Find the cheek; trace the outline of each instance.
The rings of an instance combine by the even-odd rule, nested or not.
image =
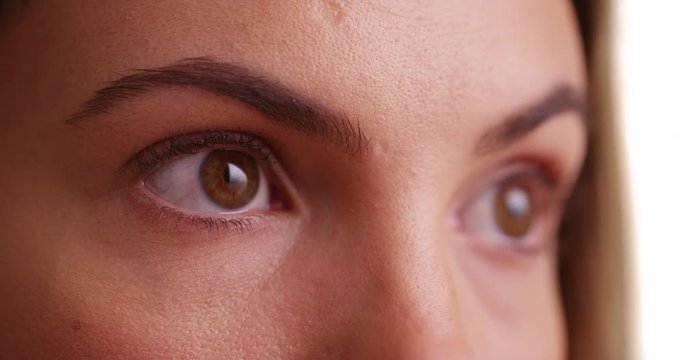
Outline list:
[[[419,325],[407,321],[412,317],[422,327],[437,323],[427,318],[417,319],[417,310],[404,306],[402,315],[395,312],[400,302],[409,303],[424,298],[419,290],[438,287],[444,284],[411,284],[414,279],[436,282],[439,277],[422,274],[426,269],[403,268],[408,262],[400,262],[385,248],[396,241],[364,238],[367,229],[339,225],[334,232],[321,229],[300,234],[284,231],[264,232],[230,247],[223,239],[189,244],[168,243],[168,234],[154,233],[149,227],[121,229],[112,223],[136,223],[112,221],[114,204],[100,203],[102,216],[83,216],[87,221],[73,222],[62,238],[44,237],[57,244],[50,255],[50,266],[26,281],[40,286],[43,292],[30,308],[31,319],[25,320],[50,354],[63,353],[73,358],[305,358],[314,354],[327,354],[331,357],[380,358],[394,350],[383,344],[395,344],[397,349],[411,340],[409,336],[425,337],[408,331]],[[451,288],[443,297],[458,314],[449,337],[469,345],[472,359],[560,359],[563,349],[563,332],[552,259],[545,255],[516,268],[493,265],[467,249],[460,249],[450,263]],[[416,259],[422,255],[409,248],[393,248]],[[108,217],[109,222],[97,221]]]
[[[63,238],[45,238],[46,241],[60,244],[50,256],[52,266],[45,270],[46,279],[35,277],[26,281],[44,288],[46,293],[26,312],[31,314],[30,325],[42,340],[47,353],[68,353],[70,358],[174,358],[223,357],[231,353],[236,358],[275,352],[276,339],[283,335],[277,328],[270,327],[267,309],[273,298],[262,295],[262,290],[287,252],[293,236],[285,229],[274,229],[258,232],[245,241],[237,242],[228,237],[212,238],[203,230],[193,232],[194,236],[154,232],[151,225],[139,230],[132,222],[118,221],[111,204],[100,203],[80,222],[74,222]],[[100,217],[98,207],[104,207],[108,217]],[[130,225],[126,227],[115,226],[123,223]]]
[[[563,359],[566,349],[566,340],[565,327],[556,271],[554,254],[540,254],[519,264],[513,263],[483,261],[477,254],[469,253],[468,256],[459,256],[455,262],[460,280],[461,291],[466,294],[463,303],[467,303],[470,311],[465,318],[474,325],[473,340],[482,359]]]

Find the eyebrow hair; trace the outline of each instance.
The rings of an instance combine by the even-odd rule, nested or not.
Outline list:
[[[155,89],[175,87],[193,87],[218,95],[235,99],[249,105],[277,124],[299,131],[305,135],[336,144],[345,152],[354,156],[363,154],[370,141],[363,132],[358,121],[353,122],[344,113],[333,111],[275,81],[253,73],[245,68],[234,64],[215,61],[204,57],[185,59],[170,65],[152,69],[134,69],[133,73],[124,76],[111,82],[105,87],[96,91],[92,97],[82,104],[79,111],[67,119],[67,123],[80,127],[85,119],[109,113],[113,108],[125,101]]]
[[[547,96],[538,103],[525,110],[510,117],[502,123],[495,126],[484,133],[476,144],[475,153],[481,155],[499,150],[527,135],[549,120],[554,119],[556,115],[572,111],[577,112],[580,116],[582,122],[587,129],[588,126],[587,102],[585,96],[575,88],[568,84],[561,84],[553,89]]]

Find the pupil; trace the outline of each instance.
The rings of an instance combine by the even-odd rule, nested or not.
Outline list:
[[[225,182],[229,184],[231,182],[230,171],[230,165],[226,166],[223,172],[223,179]]]

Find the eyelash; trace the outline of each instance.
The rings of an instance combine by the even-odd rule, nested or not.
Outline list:
[[[234,146],[241,150],[245,150],[263,162],[272,162],[273,158],[272,153],[262,141],[256,136],[251,134],[212,130],[212,131],[192,133],[175,136],[156,143],[146,148],[139,152],[133,157],[132,162],[140,171],[147,172],[159,167],[169,161],[183,155],[191,155],[201,151],[228,146]]]
[[[127,164],[135,170],[137,177],[145,179],[156,170],[171,161],[183,156],[196,154],[202,151],[225,148],[233,148],[244,151],[253,156],[263,167],[266,176],[273,178],[273,170],[278,164],[273,154],[261,139],[252,134],[213,130],[173,136],[153,144],[135,154]],[[251,213],[251,214],[215,217],[190,214],[162,203],[163,200],[154,197],[143,190],[144,186],[139,184],[136,198],[139,205],[143,207],[149,216],[159,221],[166,219],[168,227],[174,226],[176,230],[182,226],[189,225],[193,227],[205,229],[211,234],[222,231],[229,233],[240,234],[250,231],[269,215]],[[274,182],[279,183],[275,178]]]
[[[169,229],[174,226],[174,230],[178,230],[178,227],[187,225],[205,230],[210,234],[217,233],[223,231],[230,233],[241,234],[251,230],[266,216],[257,215],[241,216],[228,218],[222,217],[214,217],[191,215],[164,205],[159,205],[157,200],[143,194],[143,197],[139,199],[140,203],[144,203],[146,208],[150,211],[150,216],[155,216],[160,221],[168,219],[167,225]]]

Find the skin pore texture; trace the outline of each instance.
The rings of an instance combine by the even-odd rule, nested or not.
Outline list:
[[[116,1],[41,0],[27,3],[7,16],[0,32],[0,144],[3,157],[0,185],[0,358],[129,359],[276,359],[564,359],[566,340],[557,272],[556,227],[582,163],[586,139],[581,103],[585,80],[579,36],[570,2],[561,0],[365,1]],[[177,136],[212,133],[211,147],[189,153],[225,147],[251,153],[268,148],[268,160],[257,160],[282,203],[234,215],[192,208],[155,196],[144,181],[172,158],[151,165],[150,146]],[[521,168],[553,178],[546,206],[538,206],[528,249],[498,239],[475,204],[499,179]],[[251,135],[237,144],[216,145],[237,133]]]

